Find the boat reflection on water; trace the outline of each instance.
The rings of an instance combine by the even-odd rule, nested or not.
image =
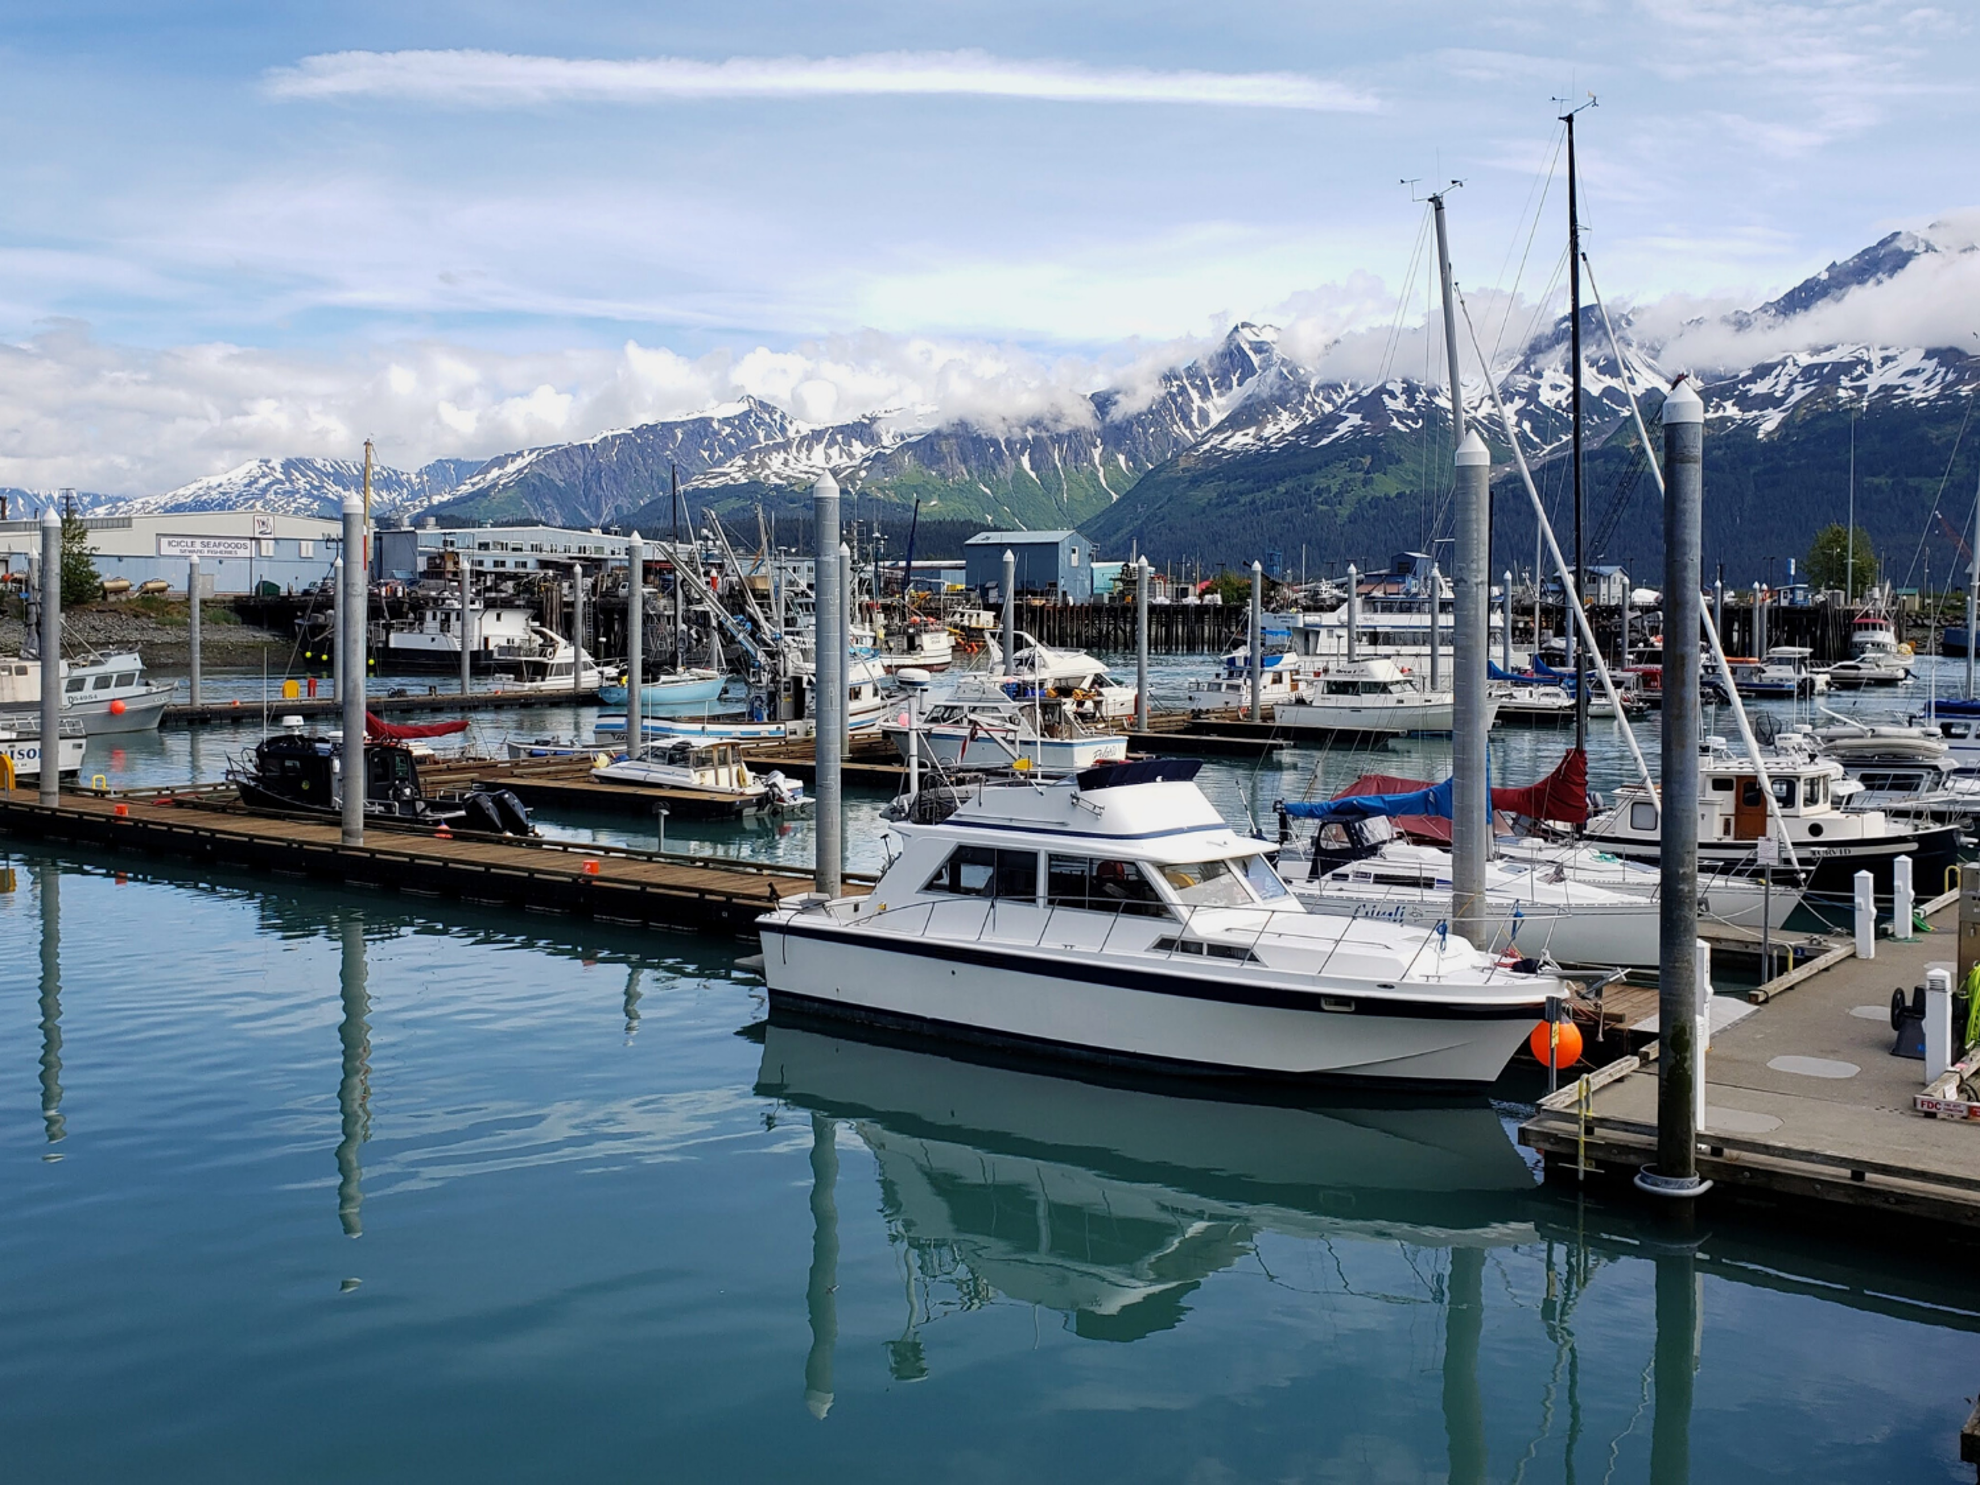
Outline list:
[[[1262,1232],[1476,1250],[1531,1241],[1537,1235],[1523,1213],[1536,1184],[1487,1102],[1403,1105],[1368,1100],[1319,1107],[1217,1100],[1149,1087],[1102,1085],[1006,1063],[973,1061],[826,1032],[778,1017],[766,1023],[757,1092],[812,1113],[815,1140],[832,1143],[836,1122],[847,1122],[878,1163],[884,1216],[923,1280],[948,1282],[972,1309],[999,1295],[1059,1311],[1079,1336],[1125,1343],[1177,1325],[1188,1312],[1187,1298],[1208,1277],[1247,1258]],[[894,1347],[897,1378],[925,1367],[912,1333]]]

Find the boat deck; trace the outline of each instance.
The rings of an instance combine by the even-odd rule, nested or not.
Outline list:
[[[1705,1062],[1707,1116],[1699,1147],[1699,1171],[1730,1195],[1769,1202],[1812,1202],[1866,1212],[1925,1217],[1967,1226],[1980,1225],[1980,1123],[1932,1119],[1914,1112],[1912,1101],[1924,1085],[1922,1062],[1890,1055],[1894,1037],[1888,1019],[1891,990],[1922,984],[1927,966],[1956,959],[1956,907],[1946,902],[1930,918],[1934,931],[1909,942],[1879,941],[1875,959],[1857,959],[1848,945],[1752,994],[1751,1013],[1716,1028]],[[1544,1100],[1521,1130],[1521,1141],[1542,1153],[1556,1178],[1572,1179],[1580,1157],[1593,1172],[1626,1178],[1655,1157],[1657,1088],[1654,1048],[1646,1056],[1618,1059],[1591,1076],[1585,1114],[1575,1084]]]
[[[447,838],[368,825],[363,845],[345,846],[337,822],[265,817],[239,810],[228,787],[115,795],[65,792],[57,807],[42,806],[32,790],[0,791],[0,832],[22,837],[69,842],[97,849],[164,855],[248,871],[319,877],[425,895],[446,896],[677,928],[750,936],[757,916],[783,898],[812,890],[809,873],[752,863],[568,842],[458,835]],[[847,874],[846,893],[870,891],[871,878]]]

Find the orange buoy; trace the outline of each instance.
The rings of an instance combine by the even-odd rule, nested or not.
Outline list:
[[[123,716],[127,709],[126,704],[121,698],[114,698],[109,702],[108,709],[109,713],[114,716]]]
[[[1580,1059],[1583,1049],[1583,1039],[1579,1028],[1571,1021],[1552,1022],[1542,1021],[1536,1025],[1529,1037],[1529,1048],[1535,1058],[1543,1067],[1550,1065],[1556,1069],[1574,1066]],[[1550,1040],[1552,1044],[1553,1060],[1549,1063]]]

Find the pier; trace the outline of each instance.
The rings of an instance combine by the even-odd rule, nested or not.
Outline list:
[[[626,923],[749,936],[759,915],[783,898],[811,890],[811,874],[787,868],[584,843],[395,830],[369,821],[364,845],[344,845],[336,819],[275,818],[250,813],[233,804],[227,785],[196,790],[137,792],[120,796],[65,792],[58,807],[44,806],[27,790],[0,790],[0,834],[176,858],[244,871],[318,878],[416,894],[568,913]],[[847,874],[846,892],[869,891],[873,879]]]
[[[1712,1196],[1779,1206],[1816,1206],[1854,1216],[1923,1218],[1968,1228],[1980,1225],[1980,1123],[1926,1117],[1912,1103],[1924,1086],[1923,1062],[1891,1055],[1890,994],[1924,983],[1927,967],[1956,959],[1956,907],[1949,897],[1930,904],[1933,932],[1908,941],[1879,940],[1875,959],[1858,959],[1848,945],[1755,991],[1746,1006],[1715,996],[1713,1037],[1702,1061],[1707,1107],[1697,1149],[1698,1173],[1716,1184]],[[1612,1061],[1543,1100],[1521,1128],[1521,1141],[1544,1156],[1551,1181],[1630,1177],[1655,1160],[1657,1120],[1656,1047]]]
[[[367,692],[366,709],[380,716],[449,713],[598,704],[598,689],[580,690],[479,691],[468,694],[428,687],[417,693]],[[340,706],[332,696],[253,699],[168,705],[160,717],[162,726],[204,726],[252,722],[258,725],[265,711],[270,719],[294,715],[309,720],[337,720]]]

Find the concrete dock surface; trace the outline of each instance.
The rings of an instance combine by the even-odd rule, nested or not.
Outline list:
[[[1891,991],[1923,984],[1928,966],[1955,960],[1957,907],[1949,904],[1930,919],[1935,931],[1906,942],[1879,940],[1874,959],[1845,958],[1729,1023],[1716,1026],[1705,1062],[1706,1116],[1699,1143],[1699,1173],[1739,1196],[1821,1201],[1932,1217],[1968,1226],[1980,1224],[1980,1123],[1935,1119],[1914,1112],[1912,1100],[1924,1088],[1924,1062],[1892,1055]],[[1572,1179],[1578,1156],[1605,1174],[1627,1176],[1654,1159],[1658,1085],[1654,1058],[1631,1068],[1627,1060],[1594,1075],[1583,1129],[1577,1084],[1566,1084],[1522,1127],[1522,1140],[1545,1155],[1556,1178]]]

